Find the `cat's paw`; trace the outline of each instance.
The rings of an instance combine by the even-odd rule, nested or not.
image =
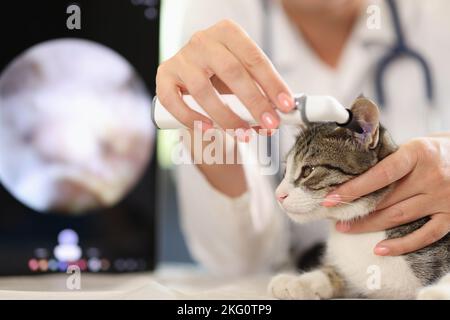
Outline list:
[[[420,290],[417,296],[418,301],[419,300],[450,300],[450,287],[442,285],[434,286],[424,288]]]
[[[270,294],[276,298],[288,300],[303,300],[301,299],[310,300],[327,299],[331,297],[332,293],[332,288],[328,278],[322,271],[314,271],[299,275],[280,274],[274,277],[271,281],[268,288]]]
[[[440,279],[438,283],[434,285],[423,288],[418,292],[417,297],[418,300],[450,300],[450,274],[448,274],[441,279]]]
[[[437,285],[430,286],[422,289],[418,292],[417,299],[420,300],[450,300],[450,285],[448,284],[439,284]]]

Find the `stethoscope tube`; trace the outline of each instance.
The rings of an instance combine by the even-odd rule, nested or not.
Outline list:
[[[423,72],[426,97],[431,107],[434,101],[434,86],[431,68],[424,57],[420,53],[413,49],[407,44],[403,30],[397,4],[395,0],[386,0],[391,15],[391,19],[396,37],[396,43],[392,46],[391,50],[380,59],[376,65],[374,78],[375,96],[375,101],[382,107],[386,105],[386,96],[383,84],[384,78],[391,63],[398,59],[405,57],[414,60],[420,65]],[[273,58],[272,34],[271,29],[272,25],[270,17],[270,12],[271,0],[261,0],[263,11],[263,26],[264,30],[262,39],[263,49],[268,56]]]
[[[377,65],[375,73],[375,86],[376,100],[380,106],[385,106],[386,102],[386,97],[383,85],[384,77],[389,66],[396,60],[405,57],[416,61],[421,66],[424,77],[426,96],[430,106],[433,105],[434,97],[434,89],[431,69],[423,56],[418,52],[407,45],[402,27],[398,10],[395,0],[386,0],[391,13],[391,16],[396,37],[396,42],[391,51],[381,58]]]

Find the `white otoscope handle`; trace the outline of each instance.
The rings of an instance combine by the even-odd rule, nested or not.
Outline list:
[[[339,123],[346,123],[349,119],[349,113],[336,99],[330,96],[306,96],[302,94],[294,95],[296,104],[296,108],[292,111],[288,113],[283,113],[276,110],[280,118],[282,124],[287,124],[296,125],[307,124],[310,122],[327,122],[331,121]],[[152,117],[155,124],[159,129],[176,129],[185,127],[160,103],[159,98],[155,97],[153,103]],[[239,117],[251,125],[259,125],[252,116],[248,110],[235,95],[229,94],[220,95],[221,100]],[[194,99],[189,95],[183,95],[184,102],[192,109],[208,117],[208,115]]]

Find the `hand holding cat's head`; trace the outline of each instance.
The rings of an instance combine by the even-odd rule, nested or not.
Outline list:
[[[376,204],[385,192],[381,191],[371,194],[351,203],[346,203],[344,198],[340,206],[333,208],[324,208],[321,204],[325,196],[337,186],[366,171],[396,149],[396,145],[392,141],[389,135],[379,122],[379,111],[375,103],[363,97],[359,97],[353,104],[351,108],[353,115],[365,132],[361,134],[339,127],[332,123],[320,124],[315,124],[305,129],[298,137],[294,146],[288,155],[285,176],[276,191],[276,197],[281,206],[294,221],[301,222],[322,218],[329,218],[337,220],[349,220],[366,214],[373,210]]]

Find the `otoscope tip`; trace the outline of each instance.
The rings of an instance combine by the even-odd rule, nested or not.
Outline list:
[[[338,123],[339,126],[344,127],[355,132],[360,134],[364,133],[364,131],[362,127],[360,126],[359,122],[355,119],[354,118],[352,113],[351,110],[347,109],[347,110],[349,114],[349,118],[347,122],[342,124],[340,124]]]

